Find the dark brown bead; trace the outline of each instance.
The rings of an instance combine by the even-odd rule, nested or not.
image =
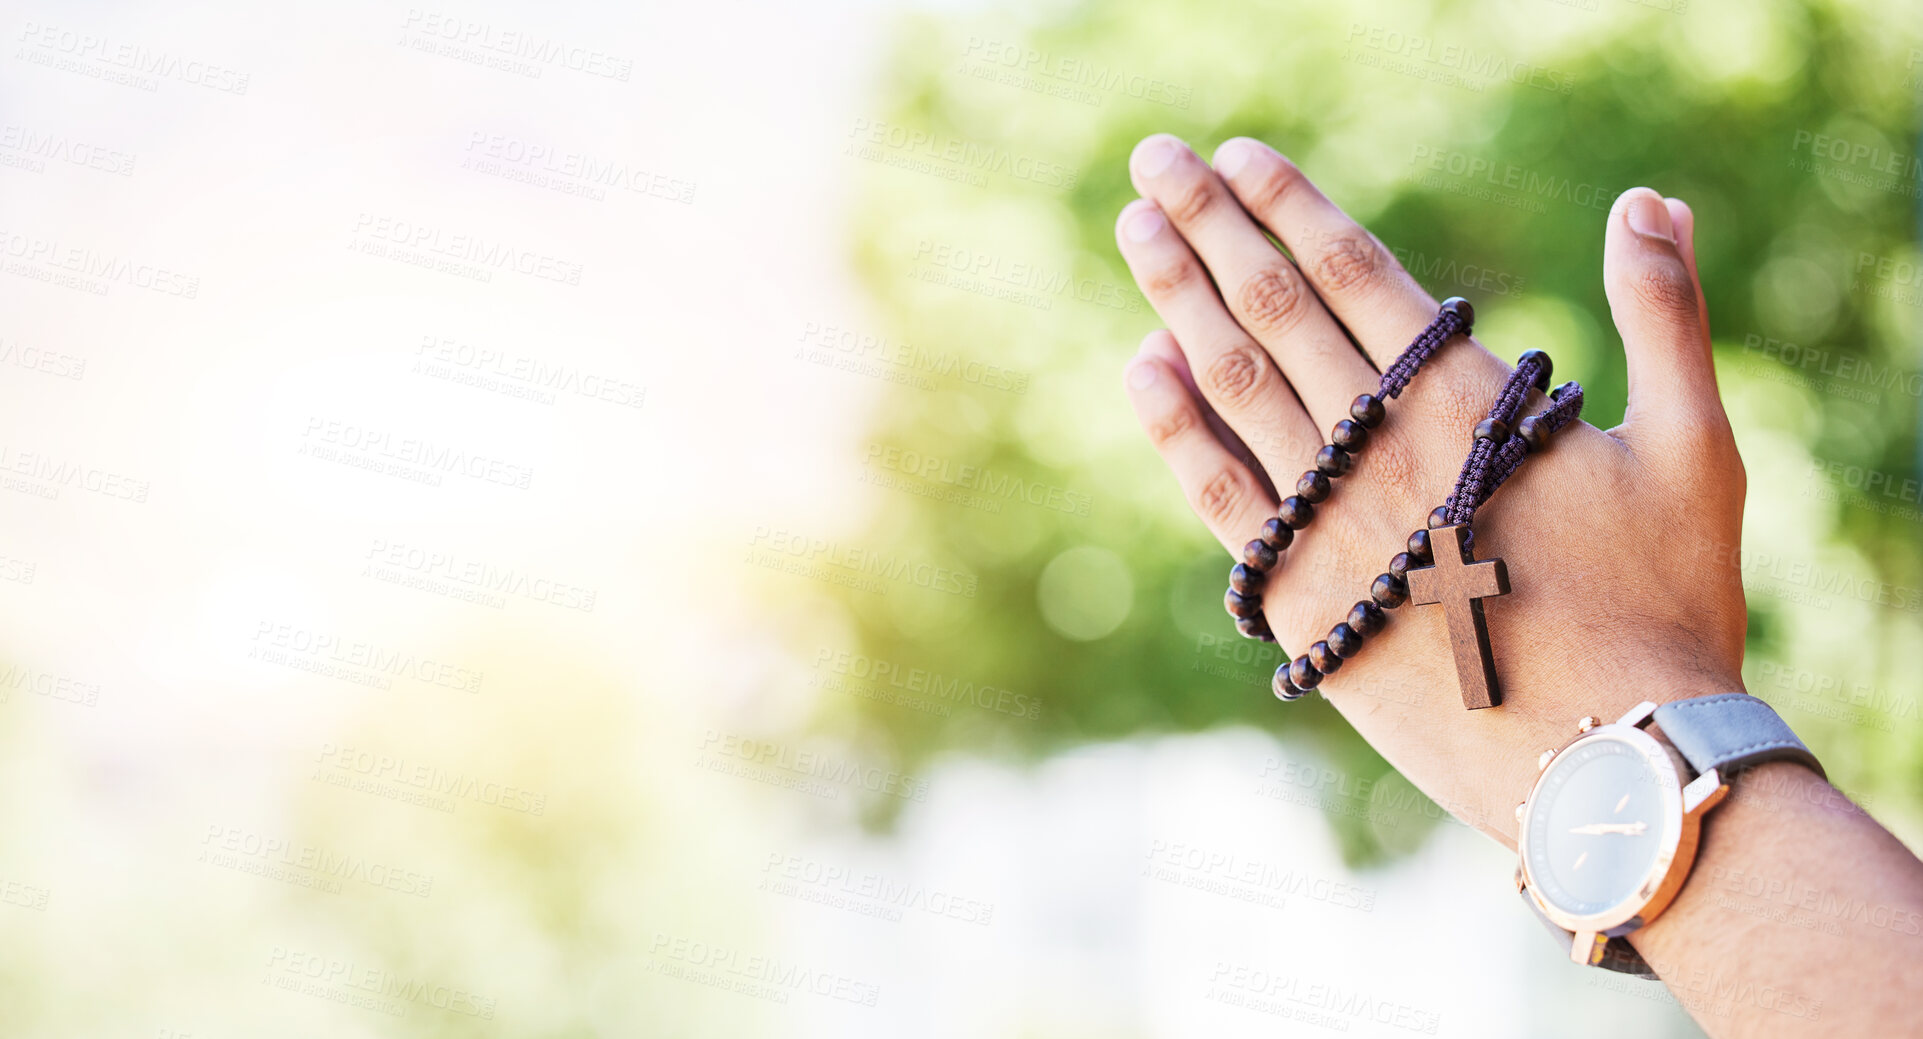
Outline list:
[[[1338,655],[1344,658],[1353,657],[1363,646],[1363,636],[1347,623],[1338,623],[1330,631],[1325,641]]]
[[[1549,390],[1551,375],[1553,371],[1553,363],[1547,354],[1540,350],[1532,349],[1524,352],[1519,359],[1518,368],[1524,362],[1533,358],[1541,361],[1542,368],[1534,383],[1535,388],[1545,393]]]
[[[1486,418],[1476,424],[1473,431],[1473,438],[1477,440],[1490,440],[1499,445],[1507,438],[1509,431],[1507,424],[1498,419]]]
[[[1318,641],[1311,646],[1307,654],[1313,667],[1325,675],[1332,674],[1340,668],[1342,661],[1341,657],[1335,653],[1326,641]]]
[[[1386,416],[1386,409],[1381,399],[1372,394],[1365,393],[1358,396],[1352,403],[1350,413],[1353,419],[1365,427],[1372,428],[1380,424]]]
[[[1360,601],[1353,606],[1346,619],[1346,624],[1365,638],[1380,631],[1386,625],[1386,616],[1378,605],[1372,601]]]
[[[1349,470],[1353,462],[1352,456],[1346,451],[1334,445],[1325,445],[1316,454],[1314,464],[1317,470],[1331,477],[1339,477]]]
[[[1360,451],[1368,441],[1368,428],[1351,419],[1340,420],[1334,427],[1331,436],[1331,442],[1336,446],[1351,452]]]
[[[1418,566],[1423,565],[1413,560],[1408,552],[1401,552],[1392,557],[1388,567],[1388,572],[1399,578],[1404,578],[1408,569],[1413,565]]]
[[[1297,495],[1283,499],[1278,510],[1278,516],[1282,523],[1296,530],[1304,528],[1314,519],[1314,506],[1307,498]]]
[[[1249,566],[1245,563],[1237,563],[1232,568],[1230,576],[1230,585],[1234,590],[1247,594],[1258,595],[1266,584],[1266,574]]]
[[[1243,636],[1269,643],[1276,641],[1264,615],[1259,613],[1252,617],[1236,619],[1236,627]]]
[[[1319,471],[1308,470],[1298,479],[1295,489],[1297,494],[1312,503],[1319,503],[1327,499],[1332,488],[1329,478]]]
[[[1306,691],[1294,685],[1290,677],[1291,663],[1284,663],[1277,667],[1272,680],[1272,691],[1277,698],[1286,701],[1294,701],[1305,695]]]
[[[1289,666],[1289,679],[1293,685],[1305,691],[1315,688],[1320,682],[1323,676],[1314,666],[1308,656],[1304,655],[1296,658]]]
[[[1429,513],[1426,525],[1429,529],[1435,529],[1449,524],[1448,513],[1448,506],[1438,506]]]
[[[1246,543],[1243,552],[1243,562],[1255,570],[1266,572],[1274,567],[1278,559],[1277,551],[1259,538]]]
[[[1430,534],[1427,529],[1412,532],[1407,542],[1407,551],[1412,560],[1412,565],[1419,566],[1427,565],[1433,561]]]
[[[1392,609],[1401,606],[1407,599],[1407,586],[1403,579],[1384,572],[1375,579],[1371,587],[1371,595],[1376,604],[1386,609]]]
[[[1259,538],[1280,553],[1291,544],[1294,536],[1294,531],[1283,523],[1279,517],[1272,517],[1264,522]]]
[[[1516,429],[1516,434],[1524,443],[1530,452],[1537,452],[1543,449],[1547,444],[1550,434],[1547,422],[1539,415],[1530,415],[1520,420]]]
[[[1440,309],[1446,311],[1453,311],[1461,317],[1465,332],[1473,326],[1475,314],[1473,306],[1465,299],[1461,297],[1450,297],[1442,303]]]
[[[1229,614],[1237,618],[1251,617],[1261,612],[1262,607],[1259,595],[1247,595],[1231,588],[1225,592],[1224,604]]]

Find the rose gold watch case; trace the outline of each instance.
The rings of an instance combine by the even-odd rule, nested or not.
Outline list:
[[[1728,792],[1714,769],[1686,784],[1682,783],[1680,755],[1640,728],[1657,706],[1646,701],[1612,724],[1591,726],[1552,754],[1545,755],[1539,775],[1523,805],[1517,837],[1520,880],[1545,917],[1574,935],[1572,960],[1592,964],[1599,961],[1607,938],[1630,933],[1656,918],[1675,898],[1689,874],[1697,851],[1702,815]],[[1663,790],[1662,801],[1664,844],[1642,880],[1625,900],[1595,913],[1578,916],[1547,903],[1537,893],[1527,851],[1530,819],[1543,780],[1553,763],[1581,745],[1611,740],[1629,745],[1643,757]]]

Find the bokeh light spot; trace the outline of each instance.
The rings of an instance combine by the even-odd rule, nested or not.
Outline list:
[[[1101,547],[1086,545],[1065,550],[1049,562],[1039,577],[1037,592],[1039,606],[1045,622],[1060,635],[1076,641],[1092,641],[1107,636],[1121,624],[1133,607],[1134,582],[1127,564],[1116,554]]]

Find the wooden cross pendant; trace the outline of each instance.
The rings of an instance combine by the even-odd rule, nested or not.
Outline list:
[[[1412,604],[1441,604],[1444,608],[1465,710],[1497,706],[1501,700],[1481,599],[1510,592],[1505,564],[1500,558],[1476,563],[1462,540],[1469,528],[1465,524],[1435,528],[1429,532],[1434,565],[1405,572]]]

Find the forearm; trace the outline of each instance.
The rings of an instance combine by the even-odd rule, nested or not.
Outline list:
[[[1800,765],[1774,762],[1736,778],[1729,799],[1706,815],[1696,866],[1675,902],[1652,923],[1631,935],[1631,941],[1682,1004],[1711,1036],[1840,1035],[1893,1035],[1914,1026],[1914,1010],[1906,1005],[1923,970],[1923,862],[1836,789]]]

